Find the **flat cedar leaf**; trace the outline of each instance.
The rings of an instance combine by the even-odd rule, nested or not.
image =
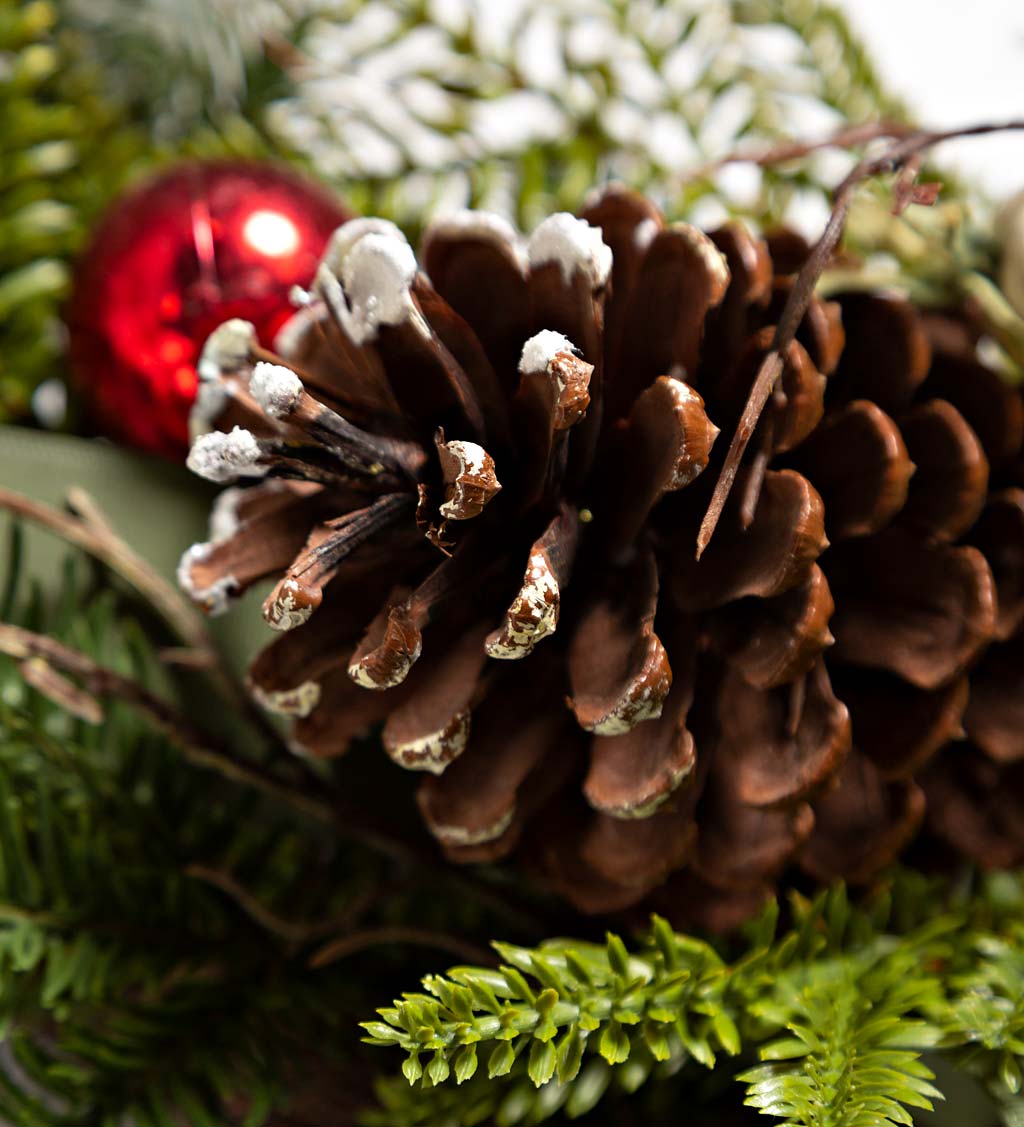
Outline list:
[[[900,1088],[898,1091],[898,1098],[901,1103],[914,1107],[929,1111],[934,1111],[934,1105],[930,1099],[909,1088]]]
[[[621,1090],[630,1094],[635,1093],[649,1078],[654,1062],[645,1055],[634,1054],[627,1062],[616,1070],[616,1083]]]
[[[762,1060],[769,1061],[790,1060],[805,1057],[808,1052],[808,1047],[804,1041],[796,1038],[782,1038],[761,1047],[758,1054]]]
[[[714,1052],[706,1040],[700,1037],[688,1036],[681,1036],[680,1038],[688,1053],[700,1064],[704,1067],[710,1069],[714,1068],[716,1059]]]
[[[559,1083],[566,1084],[575,1079],[579,1072],[581,1066],[585,1044],[585,1037],[576,1029],[570,1028],[565,1034],[557,1047],[557,1067]]]
[[[712,1027],[723,1049],[730,1055],[738,1055],[741,1049],[741,1041],[739,1031],[735,1023],[727,1013],[720,1011],[712,1017]]]
[[[599,1042],[599,1053],[608,1063],[613,1065],[621,1063],[628,1059],[630,1051],[630,1045],[628,1036],[620,1024],[613,1020],[607,1024],[601,1035]]]
[[[485,990],[499,997],[506,998],[516,996],[511,991],[507,979],[500,969],[476,967],[457,967],[448,972],[448,977],[467,986],[472,990],[476,986]]]
[[[458,1050],[453,1059],[453,1063],[456,1082],[460,1085],[471,1078],[477,1072],[478,1060],[475,1045],[466,1045]]]
[[[877,1044],[895,1048],[924,1049],[934,1047],[941,1042],[943,1035],[942,1031],[936,1026],[923,1022],[904,1021],[898,1024],[890,1031],[876,1041]]]
[[[779,902],[773,898],[753,925],[751,930],[752,946],[756,948],[766,948],[775,940],[780,913]]]
[[[656,1061],[662,1062],[668,1060],[671,1055],[670,1041],[667,1031],[659,1025],[646,1020],[643,1030],[643,1037],[649,1051]]]
[[[608,932],[606,944],[606,948],[609,964],[613,972],[624,978],[629,978],[629,956],[624,943],[620,937]]]
[[[779,1070],[773,1065],[760,1065],[737,1074],[736,1079],[741,1082],[759,1086],[768,1084],[779,1079]]]
[[[426,1070],[426,1074],[432,1084],[438,1086],[444,1083],[448,1078],[450,1074],[450,1067],[446,1058],[442,1050],[438,1049]]]
[[[1015,1096],[1021,1089],[1021,1071],[1018,1063],[1012,1055],[1004,1052],[1001,1056],[998,1071],[999,1079],[1008,1092]]]
[[[531,1005],[535,1003],[535,994],[522,974],[515,967],[503,965],[500,969],[505,978],[508,988],[511,992],[511,997],[522,999]]]
[[[502,1100],[495,1116],[496,1127],[514,1127],[528,1118],[535,1104],[535,1095],[526,1082],[513,1085]]]
[[[589,969],[583,959],[570,949],[565,952],[565,958],[567,967],[572,974],[582,985],[589,986],[593,986],[593,979]]]
[[[361,1027],[367,1032],[368,1036],[362,1039],[367,1043],[378,1045],[385,1045],[397,1043],[403,1040],[403,1034],[384,1022],[371,1022],[360,1023]]]
[[[423,1077],[423,1071],[418,1056],[412,1054],[403,1062],[402,1069],[402,1073],[411,1086]]]
[[[652,918],[652,935],[666,968],[670,971],[676,968],[678,954],[675,933],[668,921],[655,914]]]
[[[534,1002],[534,1008],[541,1014],[548,1014],[552,1008],[559,1000],[559,995],[556,989],[548,987],[542,990]]]
[[[593,1109],[604,1094],[611,1079],[611,1069],[602,1060],[592,1060],[581,1072],[577,1080],[572,1086],[571,1092],[565,1106],[566,1114],[571,1118],[578,1118]]]
[[[516,1058],[516,1053],[511,1043],[506,1041],[498,1043],[490,1057],[488,1063],[488,1077],[492,1078],[508,1075]]]
[[[548,961],[539,955],[531,954],[529,961],[529,970],[549,992],[555,995],[556,1001],[564,987],[563,981],[553,967],[549,965]]]
[[[530,950],[511,944],[497,941],[491,944],[501,958],[506,962],[525,971],[530,971],[532,959]]]
[[[548,1082],[554,1074],[557,1061],[557,1054],[554,1044],[550,1041],[535,1041],[531,1047],[528,1064],[528,1075],[536,1087],[540,1087]]]
[[[809,1050],[813,1052],[820,1051],[822,1047],[822,1041],[817,1032],[804,1024],[793,1023],[789,1027],[793,1036],[803,1042]],[[822,1032],[828,1032],[826,1029]]]

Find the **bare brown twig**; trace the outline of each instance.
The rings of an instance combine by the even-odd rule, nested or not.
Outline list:
[[[308,965],[314,969],[319,969],[339,960],[364,950],[389,943],[424,946],[449,952],[459,958],[476,964],[493,965],[496,961],[492,952],[455,936],[412,927],[390,926],[363,930],[341,936],[322,947],[310,957]]]
[[[744,454],[770,394],[783,369],[783,354],[793,340],[819,280],[842,235],[853,194],[860,184],[878,175],[909,169],[909,175],[897,180],[894,204],[896,210],[914,202],[933,203],[937,192],[935,185],[915,185],[912,180],[919,167],[920,157],[930,148],[944,141],[999,132],[1024,130],[1024,119],[998,124],[986,124],[944,131],[916,131],[899,137],[880,154],[862,159],[834,191],[832,210],[823,232],[800,271],[777,324],[771,346],[758,371],[733,437],[697,538],[696,555],[699,560],[710,541],[730,493]],[[836,138],[798,148],[791,146],[782,159],[838,143]],[[893,136],[892,126],[875,126],[874,137]],[[856,141],[846,140],[847,145],[861,143],[873,138],[859,132]],[[752,506],[747,498],[744,509],[749,512]],[[763,154],[756,162],[764,162],[768,158]]]
[[[0,508],[43,527],[97,559],[130,585],[162,619],[190,655],[186,665],[203,670],[223,696],[245,715],[254,729],[273,745],[280,744],[280,736],[237,681],[227,670],[203,617],[173,585],[165,579],[120,537],[94,498],[78,486],[68,489],[67,500],[72,513],[66,513],[13,491],[0,488]]]
[[[203,620],[177,590],[117,536],[94,500],[80,488],[69,489],[68,500],[75,513],[65,513],[13,491],[0,488],[0,508],[50,530],[63,539],[98,559],[133,587],[159,615],[181,641],[190,648],[201,651],[214,651],[213,643]]]
[[[185,874],[217,888],[237,904],[245,914],[266,931],[292,944],[301,945],[337,930],[340,923],[336,920],[313,923],[286,920],[266,906],[231,874],[223,870],[196,863],[186,866]]]
[[[769,146],[728,154],[699,168],[687,176],[692,179],[706,179],[722,168],[737,163],[751,164],[760,167],[768,167],[803,158],[816,152],[828,149],[850,149],[878,140],[905,137],[919,133],[919,129],[906,123],[885,120],[849,126],[825,137],[812,141],[789,140]]]

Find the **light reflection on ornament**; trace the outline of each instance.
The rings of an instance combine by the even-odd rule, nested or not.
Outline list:
[[[300,243],[299,232],[292,220],[279,212],[265,209],[253,212],[246,220],[243,227],[243,238],[255,251],[270,257],[282,257],[295,252]]]

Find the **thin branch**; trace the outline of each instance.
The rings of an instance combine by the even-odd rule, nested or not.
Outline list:
[[[12,625],[0,623],[0,651],[21,661],[39,659],[58,671],[78,678],[87,692],[96,697],[120,700],[148,716],[181,750],[187,760],[199,766],[215,769],[226,777],[246,784],[284,800],[321,821],[334,822],[334,811],[329,804],[281,780],[257,765],[240,760],[218,746],[188,720],[140,683],[99,665],[86,655],[48,637]]]
[[[788,140],[772,145],[728,154],[696,169],[688,177],[694,179],[707,179],[722,168],[737,163],[751,164],[760,167],[769,167],[806,157],[816,152],[828,149],[851,149],[878,140],[906,137],[920,133],[918,127],[899,122],[883,120],[845,127],[826,137],[811,141]]]
[[[274,746],[280,746],[280,735],[226,667],[204,618],[173,584],[165,579],[120,537],[102,509],[92,496],[78,487],[72,487],[66,495],[71,514],[48,506],[16,492],[0,488],[0,508],[48,529],[69,543],[83,550],[108,567],[135,590],[166,624],[185,649],[193,653],[190,664],[205,671],[222,694],[246,715],[252,727]]]
[[[199,864],[189,864],[185,870],[186,875],[202,881],[217,888],[235,902],[242,911],[266,931],[292,944],[303,944],[338,929],[339,921],[335,920],[312,923],[288,921],[273,912],[226,871]]]
[[[361,951],[386,944],[397,944],[423,946],[447,952],[462,960],[481,965],[494,965],[496,961],[493,952],[455,936],[412,927],[390,926],[365,930],[341,936],[322,947],[310,957],[308,964],[312,969],[319,969]]]
[[[999,132],[1024,130],[1024,119],[998,124],[986,124],[944,131],[918,131],[899,138],[878,155],[862,159],[833,193],[833,208],[824,230],[798,274],[775,329],[772,344],[757,373],[698,534],[695,556],[699,559],[710,541],[730,493],[741,461],[769,396],[783,368],[783,355],[792,341],[815,291],[815,287],[842,235],[853,194],[861,183],[880,174],[901,171],[910,164],[916,170],[918,159],[926,150],[944,141]],[[918,195],[905,179],[897,182],[896,209],[915,201],[927,202],[935,200],[931,186],[921,186],[926,190]]]
[[[68,500],[76,514],[66,513],[10,490],[0,488],[0,508],[48,529],[63,539],[98,559],[133,587],[169,626],[175,635],[190,648],[203,651],[214,650],[214,645],[204,622],[196,610],[187,603],[180,592],[116,535],[94,500],[81,489],[74,488],[68,491]]]

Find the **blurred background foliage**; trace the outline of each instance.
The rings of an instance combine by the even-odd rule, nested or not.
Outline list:
[[[496,5],[474,0],[0,0],[0,420],[30,419],[32,392],[43,379],[61,378],[61,307],[73,258],[102,211],[124,186],[156,167],[190,155],[280,158],[303,167],[336,189],[358,211],[385,214],[413,235],[433,210],[475,204],[508,214],[528,227],[552,208],[576,208],[589,187],[613,175],[648,190],[675,216],[713,222],[732,211],[763,221],[786,219],[798,204],[812,224],[825,209],[823,192],[848,168],[848,158],[835,152],[764,171],[738,166],[694,176],[696,170],[740,145],[760,146],[784,134],[825,135],[842,122],[900,115],[837,9],[800,0],[567,0],[557,5],[528,0]]]

